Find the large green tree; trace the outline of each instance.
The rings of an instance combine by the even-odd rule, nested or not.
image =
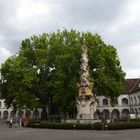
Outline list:
[[[10,106],[12,104],[16,109],[21,108],[35,108],[40,107],[44,109],[44,111],[48,108],[49,112],[54,113],[65,113],[73,114],[76,112],[76,108],[75,97],[77,96],[78,90],[76,86],[80,79],[80,69],[81,47],[83,44],[87,46],[88,50],[89,66],[90,76],[90,80],[94,82],[94,87],[93,92],[97,95],[104,95],[108,97],[113,101],[122,91],[123,86],[125,81],[124,78],[125,75],[120,65],[116,50],[113,46],[105,44],[102,40],[100,36],[96,34],[94,36],[91,32],[81,33],[75,30],[69,31],[65,29],[64,30],[32,37],[21,42],[21,46],[19,52],[15,55],[9,58],[1,67],[1,80],[0,85],[2,93],[2,97],[6,99],[6,103]]]

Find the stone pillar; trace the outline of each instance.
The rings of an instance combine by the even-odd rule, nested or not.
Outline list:
[[[119,119],[122,120],[123,118],[123,116],[121,115],[123,115],[121,111],[119,111],[119,115],[120,115]]]
[[[4,118],[4,114],[2,110],[1,112],[1,118],[3,119]]]

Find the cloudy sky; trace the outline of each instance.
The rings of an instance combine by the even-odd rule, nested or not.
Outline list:
[[[102,36],[102,38],[106,44],[110,44],[117,48],[118,55],[121,62],[121,66],[126,73],[126,78],[135,78],[140,77],[140,22],[140,0],[0,0],[0,64],[4,62],[8,57],[18,52],[20,46],[21,40],[22,40],[31,36],[34,34],[38,35],[44,32],[50,32],[55,31],[64,27],[68,29],[74,28],[80,31],[89,31],[93,33],[93,34],[97,33]]]

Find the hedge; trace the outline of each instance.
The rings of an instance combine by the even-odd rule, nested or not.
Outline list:
[[[130,122],[140,122],[140,119],[130,119]]]
[[[103,130],[103,124],[99,122],[97,122],[93,124],[95,130]]]
[[[140,122],[115,122],[117,123],[112,123],[108,124],[108,130],[118,130],[127,129],[131,129],[140,128]]]
[[[92,129],[97,130],[101,130],[103,129],[103,125],[102,124],[98,122],[93,124],[84,124],[74,123],[76,124],[68,123],[60,123],[54,122],[43,121],[39,122],[33,123],[32,122],[30,123],[29,121],[28,127],[38,128],[42,128],[57,129],[70,129],[85,130],[94,130]]]
[[[103,126],[103,124],[99,122],[97,122],[93,124],[86,124],[74,123],[76,124],[70,123],[61,123],[55,122],[41,121],[37,120],[39,121],[30,121],[28,125],[28,127],[38,128],[42,128],[57,129],[69,129],[73,130],[71,129],[82,130],[101,130],[106,129],[111,130],[115,130],[130,129],[140,128],[140,121],[135,122],[137,121],[135,120],[136,121],[132,120],[134,121],[124,122],[116,122],[107,124],[107,127]]]

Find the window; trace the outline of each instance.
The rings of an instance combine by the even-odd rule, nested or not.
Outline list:
[[[137,100],[135,96],[134,97],[135,105],[137,105]]]
[[[122,101],[122,105],[128,105],[128,99],[127,98],[123,98]]]
[[[108,100],[107,99],[103,99],[103,105],[108,105]]]
[[[140,96],[138,96],[138,103],[140,106]]]

